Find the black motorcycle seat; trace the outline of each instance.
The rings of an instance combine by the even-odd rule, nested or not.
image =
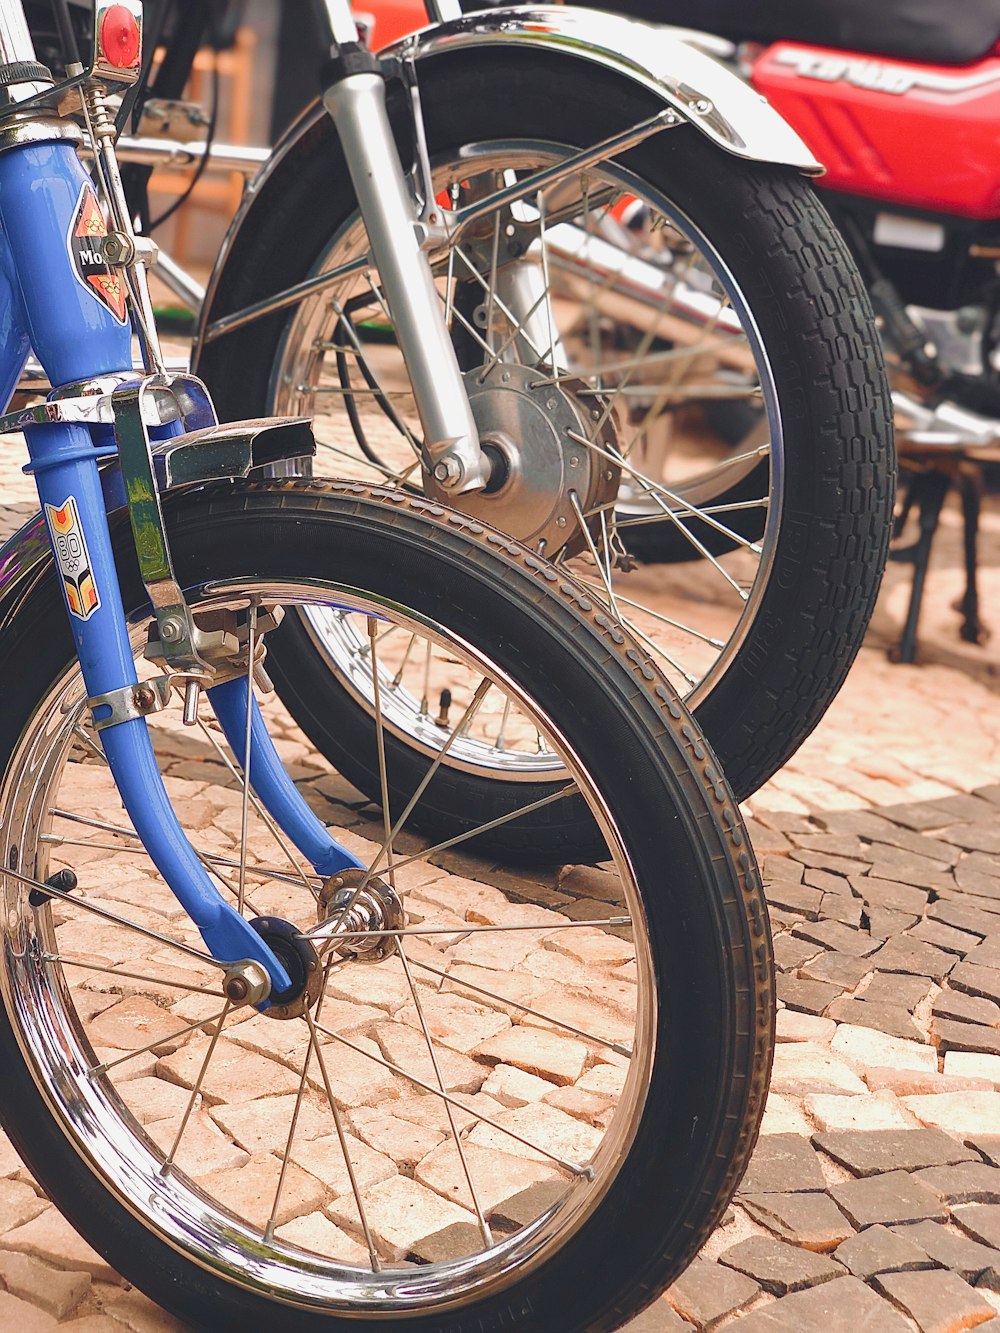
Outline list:
[[[736,41],[774,41],[780,39],[933,64],[965,64],[985,56],[1000,37],[1000,0],[864,0],[609,0],[582,0],[589,7],[611,9],[647,21],[698,29]]]

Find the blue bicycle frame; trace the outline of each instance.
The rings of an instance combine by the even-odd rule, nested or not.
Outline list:
[[[251,959],[267,969],[272,997],[290,988],[290,976],[262,937],[217,890],[176,819],[161,778],[144,716],[102,720],[96,701],[136,690],[138,679],[115,567],[99,464],[110,466],[119,451],[114,425],[60,421],[55,409],[49,422],[34,419],[24,427],[33,475],[59,570],[68,618],[103,749],[128,814],[154,865],[196,925],[211,954],[225,965]],[[126,274],[100,259],[106,220],[74,147],[75,125],[48,112],[32,121],[20,120],[6,133],[0,116],[0,401],[5,409],[31,349],[55,387],[49,399],[55,406],[101,376],[114,376],[118,385],[142,378],[132,367],[132,323],[143,331],[143,311],[134,291],[125,301]],[[208,697],[235,754],[240,757],[250,709],[249,781],[262,804],[322,877],[362,864],[335,841],[308,807],[281,764],[245,675],[208,688]],[[176,421],[160,432],[175,435],[185,424]],[[21,57],[0,51],[3,60]]]

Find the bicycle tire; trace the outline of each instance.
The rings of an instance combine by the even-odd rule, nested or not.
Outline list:
[[[5,875],[7,949],[1,977],[0,1047],[6,1079],[0,1115],[18,1151],[66,1216],[129,1280],[194,1327],[321,1329],[368,1327],[376,1310],[402,1328],[466,1333],[492,1320],[514,1320],[526,1331],[614,1329],[654,1298],[688,1263],[720,1216],[746,1165],[762,1115],[773,1037],[773,979],[767,916],[759,875],[732,795],[696,727],[640,649],[574,585],[501,534],[425,501],[348,482],[226,485],[172,499],[166,510],[177,575],[198,609],[253,591],[273,601],[304,586],[318,597],[316,570],[337,569],[324,593],[342,605],[378,606],[446,637],[453,650],[487,655],[565,742],[581,798],[588,797],[621,869],[638,981],[649,988],[636,1012],[635,1060],[607,1132],[616,1151],[613,1163],[594,1147],[591,1207],[569,1215],[547,1249],[465,1288],[448,1262],[381,1272],[376,1303],[362,1270],[337,1268],[354,1275],[342,1292],[320,1260],[256,1229],[223,1205],[225,1169],[191,1180],[181,1157],[166,1172],[154,1130],[140,1127],[107,1053],[93,1068],[94,999],[62,942],[76,917],[69,902],[30,907],[25,885]],[[54,798],[80,791],[91,751],[70,749],[83,704],[52,572],[37,584],[0,640],[0,667],[11,686],[0,729],[4,866],[45,877]],[[251,1013],[219,1043],[258,1055],[270,1108],[289,1074],[288,1026]],[[125,532],[115,540],[124,595],[141,649],[149,613]],[[99,905],[106,858],[82,865],[83,893]],[[211,1090],[210,1051],[191,1095]],[[211,1097],[197,1114],[225,1125],[223,1110]],[[104,901],[121,906],[121,876],[111,875]],[[262,1103],[251,1098],[243,1109],[256,1134]],[[184,1043],[166,1059],[177,1081]],[[594,963],[594,977],[607,989],[612,974]],[[512,894],[510,911],[528,912]],[[132,960],[123,978],[143,970]]]

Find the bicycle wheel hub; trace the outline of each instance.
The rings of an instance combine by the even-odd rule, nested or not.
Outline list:
[[[590,529],[600,506],[614,504],[621,470],[604,456],[618,445],[615,416],[582,380],[564,378],[552,385],[544,370],[513,363],[497,363],[484,373],[480,366],[465,375],[465,384],[483,448],[494,464],[493,478],[486,490],[456,496],[425,475],[425,491],[443,502],[490,523],[550,557],[563,547],[572,555],[587,546],[581,527],[581,514]]]
[[[402,929],[407,923],[403,905],[395,890],[387,883],[363,869],[346,869],[329,878],[320,891],[318,911],[320,921],[331,921],[330,936],[334,951],[343,957],[369,962],[378,962],[396,951],[396,936],[390,932]]]
[[[323,973],[318,953],[312,944],[294,924],[279,917],[257,917],[249,923],[272,950],[291,978],[291,985],[283,991],[272,991],[268,1008],[262,1011],[268,1018],[289,1019],[301,1017],[316,1004],[322,991]]]

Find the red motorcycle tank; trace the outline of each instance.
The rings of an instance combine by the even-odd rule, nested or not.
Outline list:
[[[921,210],[984,220],[1000,218],[1000,58],[996,53],[960,66],[922,63],[782,41],[767,47],[752,65],[751,82],[794,127],[828,171],[820,183],[829,188]]]

